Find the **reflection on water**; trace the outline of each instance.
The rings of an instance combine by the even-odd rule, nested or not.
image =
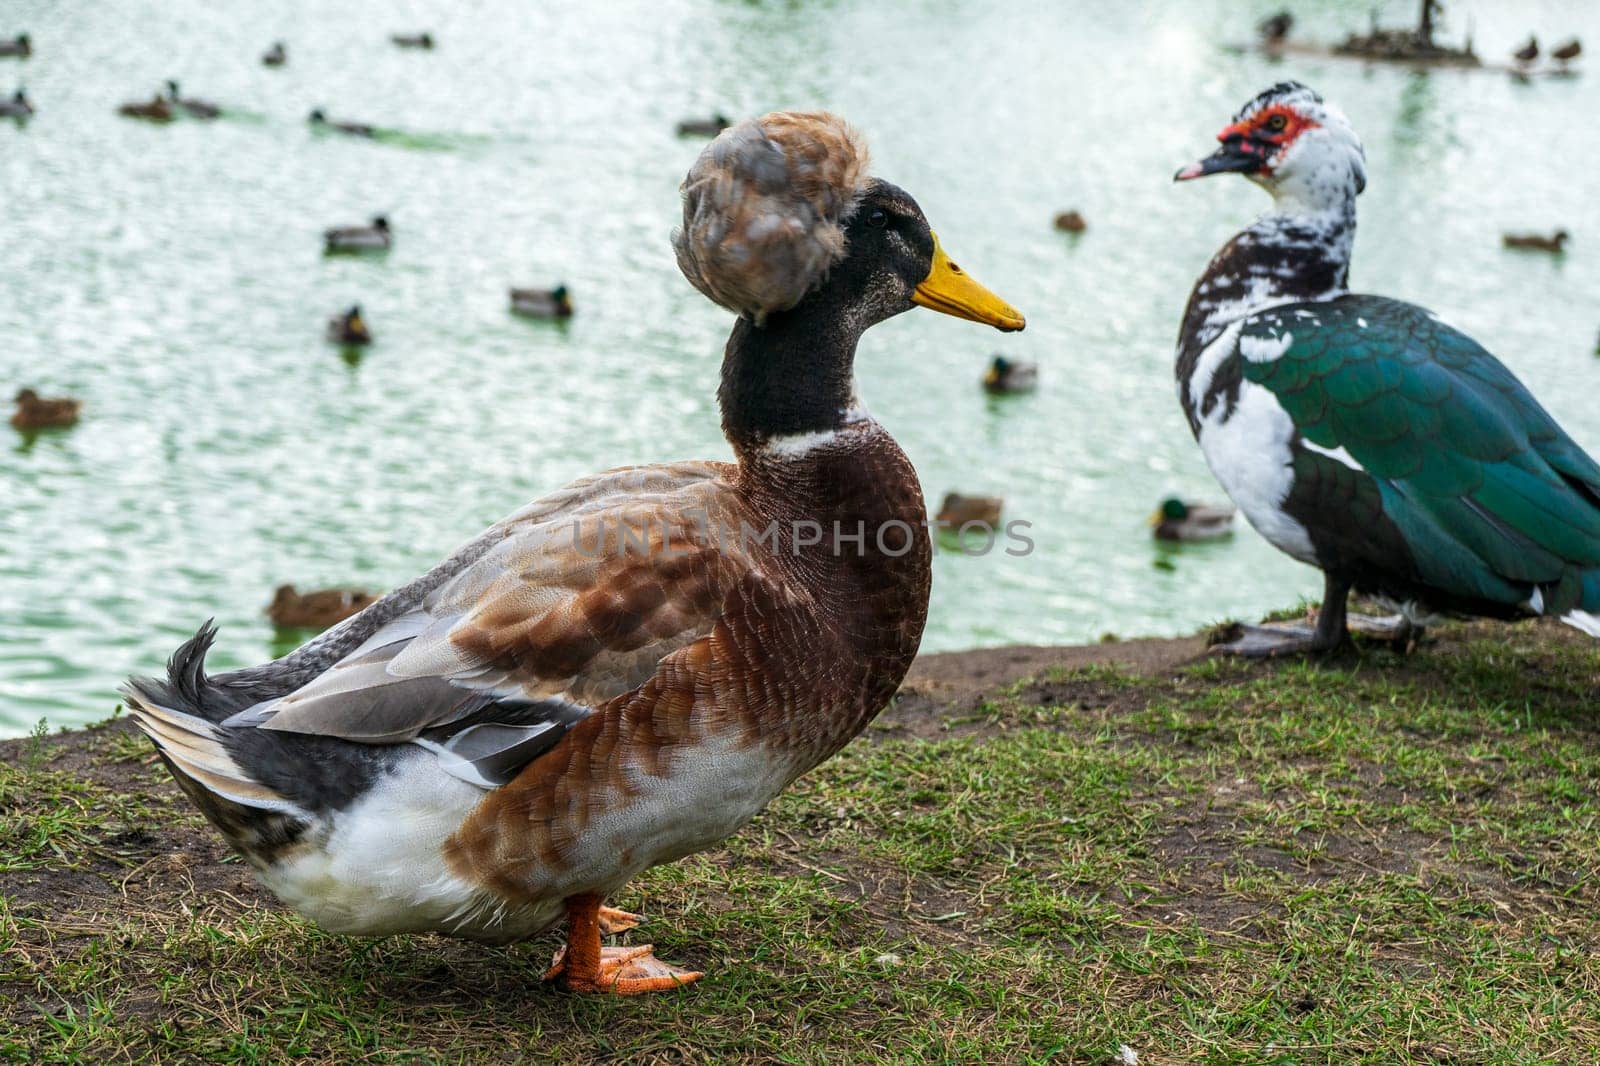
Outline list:
[[[916,195],[955,258],[1029,315],[1028,332],[1008,337],[920,312],[875,329],[861,345],[860,391],[915,460],[930,498],[956,489],[1005,496],[1007,518],[1030,521],[1031,555],[938,553],[928,649],[1185,631],[1222,617],[1283,607],[1321,588],[1314,574],[1274,553],[1245,527],[1228,543],[1153,547],[1143,519],[1166,494],[1219,499],[1174,401],[1170,351],[1188,289],[1215,248],[1265,204],[1242,180],[1171,186],[1173,169],[1202,153],[1237,105],[1270,82],[1296,76],[1342,104],[1366,137],[1371,171],[1354,274],[1358,287],[1424,302],[1477,336],[1519,371],[1583,444],[1600,449],[1599,363],[1590,356],[1600,319],[1600,208],[1584,182],[1600,154],[1596,77],[1514,86],[1507,77],[1227,53],[1276,4],[969,5],[937,0],[811,4],[675,0],[627,5],[412,4],[399,27],[310,0],[255,6],[136,0],[109,23],[94,6],[8,0],[2,30],[30,30],[38,50],[0,76],[23,79],[40,113],[27,126],[0,126],[0,395],[24,383],[86,399],[78,428],[0,444],[0,733],[106,715],[122,674],[152,670],[208,616],[222,625],[213,667],[240,666],[287,650],[261,612],[276,584],[394,586],[534,495],[604,466],[690,456],[725,457],[713,396],[728,320],[677,275],[667,237],[678,216],[677,183],[704,141],[673,135],[682,117],[813,104],[839,109],[870,136],[878,172]],[[1600,37],[1600,10],[1553,1],[1474,8],[1479,52],[1511,49],[1528,35]],[[114,107],[170,77],[231,109],[222,120],[153,126],[116,117]],[[321,230],[381,213],[395,223],[395,248],[382,259],[321,256]],[[525,322],[506,311],[508,287],[570,284],[579,312],[569,323]],[[1037,394],[986,398],[978,381],[996,351],[1041,363]],[[1500,230],[1563,227],[1577,235],[1563,265],[1500,251]],[[357,302],[373,317],[379,341],[360,357],[325,342],[326,316]],[[401,133],[379,142],[311,133],[305,118],[315,106]],[[1350,2],[1305,15],[1305,33],[1330,39],[1365,23],[1367,3]],[[440,43],[430,54],[395,50],[387,33],[427,25]],[[1083,210],[1090,229],[1067,239],[1050,224],[1067,207]],[[260,52],[282,37],[289,65],[264,69]]]

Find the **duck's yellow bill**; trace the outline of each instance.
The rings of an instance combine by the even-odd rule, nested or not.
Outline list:
[[[967,275],[945,254],[935,234],[932,266],[927,276],[914,290],[912,298],[917,305],[956,317],[991,325],[1002,331],[1019,331],[1025,328],[1025,319],[1016,309]]]

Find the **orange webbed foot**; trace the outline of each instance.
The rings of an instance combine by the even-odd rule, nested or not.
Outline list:
[[[600,935],[611,936],[637,927],[643,920],[642,915],[601,905],[598,909],[597,918]]]
[[[672,990],[702,978],[704,972],[684,970],[655,958],[652,945],[639,945],[628,947],[604,947],[595,973],[589,974],[575,972],[567,963],[567,947],[557,951],[543,980],[554,981],[569,991],[621,995],[630,995]]]

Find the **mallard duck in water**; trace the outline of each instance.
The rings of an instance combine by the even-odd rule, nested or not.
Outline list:
[[[1149,520],[1154,538],[1170,541],[1201,541],[1221,539],[1232,536],[1235,508],[1188,502],[1175,497],[1166,498]]]
[[[13,397],[16,408],[10,419],[10,425],[22,431],[70,427],[78,421],[82,401],[69,397],[48,398],[42,397],[32,388],[23,388]]]
[[[203,120],[214,120],[222,115],[222,107],[204,100],[182,96],[178,81],[170,80],[166,82],[168,102],[183,111],[191,117]]]
[[[35,115],[35,109],[23,89],[18,88],[9,100],[0,100],[0,117],[22,119]]]
[[[1087,230],[1087,222],[1083,215],[1077,210],[1070,210],[1057,214],[1054,219],[1054,227],[1059,231],[1077,234]]]
[[[676,131],[679,136],[697,136],[714,137],[733,124],[731,120],[720,112],[707,119],[685,119],[677,124]]]
[[[1503,245],[1507,248],[1538,251],[1559,254],[1564,252],[1564,246],[1571,236],[1565,229],[1559,229],[1550,235],[1534,234],[1503,234]]]
[[[325,251],[329,253],[351,253],[385,251],[392,247],[392,232],[386,216],[375,216],[368,226],[333,227],[324,231]]]
[[[340,588],[322,589],[300,594],[292,584],[284,584],[275,589],[274,597],[266,612],[274,625],[281,628],[291,628],[324,630],[357,614],[375,601],[375,597],[362,589]]]
[[[943,530],[958,531],[969,525],[980,525],[995,529],[1000,528],[1004,499],[994,496],[972,495],[950,492],[944,498],[935,520],[937,525]]]
[[[309,113],[308,122],[315,131],[332,131],[351,136],[373,139],[377,132],[376,126],[346,121],[330,120],[321,109],[316,109]]]
[[[281,41],[275,41],[267,51],[261,57],[262,64],[269,67],[281,67],[287,63],[287,51],[285,43]]]
[[[21,33],[13,39],[0,41],[0,57],[9,58],[29,58],[32,54],[31,39],[28,33]]]
[[[567,286],[561,284],[552,289],[514,288],[510,290],[511,309],[514,313],[528,317],[547,318],[567,318],[572,316],[574,309]]]
[[[170,104],[165,98],[158,94],[146,103],[129,102],[121,105],[118,110],[119,115],[151,122],[168,123],[174,119],[174,113]]]
[[[336,932],[373,935],[429,930],[496,943],[517,942],[567,918],[567,943],[547,975],[571,990],[625,994],[672,988],[702,976],[657,961],[648,946],[601,948],[601,932],[635,920],[602,904],[643,870],[715,845],[749,821],[785,787],[859,734],[896,691],[919,645],[928,607],[931,551],[916,471],[889,433],[861,408],[852,373],[861,332],[917,305],[1014,331],[1024,319],[948,260],[911,195],[868,174],[865,148],[854,130],[832,114],[788,112],[740,123],[706,149],[683,183],[684,223],[673,239],[681,270],[701,292],[738,315],[723,358],[719,403],[735,462],[692,461],[623,468],[580,480],[510,515],[432,570],[282,659],[212,677],[203,662],[216,634],[209,625],[173,655],[166,678],[129,681],[129,707],[189,796],[287,904]]]
[[[430,50],[434,48],[435,44],[430,32],[424,32],[419,34],[391,34],[391,41],[396,45],[403,48]]]
[[[993,357],[991,364],[982,381],[985,391],[996,394],[1026,393],[1037,389],[1038,363],[1012,360],[998,354]]]
[[[363,316],[359,305],[354,305],[346,311],[330,318],[327,324],[327,336],[330,341],[347,346],[363,346],[371,344],[372,336]]]
[[[1300,83],[1285,82],[1259,93],[1218,135],[1219,149],[1177,173],[1178,181],[1220,173],[1243,173],[1273,196],[1273,207],[1217,252],[1192,292],[1181,329],[1176,364],[1182,408],[1213,473],[1252,525],[1276,548],[1324,572],[1325,592],[1315,628],[1253,627],[1219,646],[1224,653],[1258,657],[1332,651],[1347,638],[1347,599],[1353,589],[1403,607],[1401,618],[1381,627],[1388,639],[1407,640],[1416,622],[1441,612],[1492,617],[1553,616],[1600,637],[1600,467],[1553,419],[1515,376],[1483,346],[1420,306],[1347,290],[1359,195],[1368,183],[1362,143],[1343,112]]]

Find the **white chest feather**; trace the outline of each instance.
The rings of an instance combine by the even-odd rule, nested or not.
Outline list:
[[[1315,554],[1306,528],[1286,512],[1283,507],[1293,483],[1291,444],[1295,434],[1293,422],[1270,391],[1246,380],[1240,383],[1237,404],[1230,410],[1227,403],[1219,400],[1203,411],[1203,401],[1218,368],[1235,351],[1242,323],[1234,322],[1203,351],[1189,383],[1190,395],[1199,419],[1199,444],[1212,472],[1254,528],[1273,545],[1298,560],[1315,565]]]

